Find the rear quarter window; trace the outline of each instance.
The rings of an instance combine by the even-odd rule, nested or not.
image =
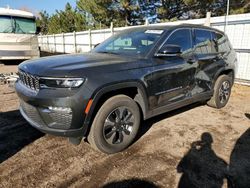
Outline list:
[[[215,32],[215,34],[214,34],[216,38],[218,48],[218,52],[226,52],[231,50],[230,43],[227,37],[224,35],[220,33]]]

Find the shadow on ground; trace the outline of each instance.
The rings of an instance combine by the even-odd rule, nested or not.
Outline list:
[[[24,61],[25,60],[2,60],[1,59],[0,64],[9,65],[18,65]]]
[[[248,130],[244,132],[238,140],[237,140],[233,150],[230,157],[230,164],[229,166],[231,178],[233,183],[231,184],[233,185],[228,188],[249,188],[250,186],[250,127]]]
[[[101,187],[104,188],[157,188],[157,186],[153,183],[146,180],[136,179],[128,179],[130,180],[125,180],[116,182],[112,182],[107,184]]]
[[[249,120],[250,118],[250,114],[249,113],[245,113],[245,115]]]
[[[1,163],[18,152],[19,151],[24,147],[29,144],[33,142],[37,139],[43,136],[44,134],[35,129],[28,124],[21,116],[21,115],[18,110],[14,110],[16,111],[2,112],[0,114],[0,163]]]
[[[225,180],[228,176],[228,172],[227,163],[222,159],[216,155],[212,148],[213,139],[210,133],[205,132],[201,136],[201,140],[196,141],[191,144],[191,148],[178,164],[177,168],[177,172],[182,174],[179,183],[178,188],[199,188],[203,187],[212,188],[221,188]]]
[[[196,188],[205,187],[210,188],[221,188],[223,185],[225,179],[227,179],[227,188],[250,188],[250,128],[243,133],[237,141],[231,153],[230,157],[230,161],[229,165],[222,159],[216,155],[212,148],[213,139],[211,133],[203,133],[201,136],[201,140],[196,141],[192,143],[190,149],[180,161],[177,167],[177,172],[182,174],[182,175],[179,181],[178,188],[185,188],[189,187]]]
[[[1,59],[0,64],[9,65],[18,65],[24,61],[26,60],[2,60]],[[40,57],[44,57],[56,55],[61,55],[65,53],[57,53],[59,52],[54,53],[42,51],[40,53]]]

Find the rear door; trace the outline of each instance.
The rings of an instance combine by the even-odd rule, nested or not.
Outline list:
[[[158,57],[153,58],[154,70],[152,74],[151,80],[149,83],[150,99],[150,103],[151,109],[177,102],[189,97],[191,97],[190,93],[190,89],[194,84],[194,77],[196,70],[194,63],[193,49],[192,36],[191,29],[187,28],[184,28],[173,31],[169,36],[163,46],[170,45],[177,45],[181,47],[181,55],[174,56]]]
[[[214,76],[219,68],[223,66],[224,65],[220,62],[222,58],[221,54],[218,51],[218,43],[217,38],[214,32],[209,30],[203,29],[194,29],[194,51],[195,57],[197,60],[198,64],[195,77],[196,83],[195,87],[192,90],[192,95],[193,95],[205,92],[210,91],[212,88],[214,77]]]

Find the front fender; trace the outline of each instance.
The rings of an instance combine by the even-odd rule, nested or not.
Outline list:
[[[137,88],[137,90],[138,94],[136,95],[134,99],[140,106],[142,110],[144,120],[145,119],[147,118],[148,108],[149,107],[148,102],[148,95],[146,91],[146,86],[145,88],[144,84],[139,81],[126,81],[128,82],[117,83],[113,83],[103,86],[100,88],[96,89],[92,97],[91,98],[93,101],[89,111],[87,115],[86,116],[84,123],[84,126],[88,126],[88,130],[89,129],[91,125],[90,125],[93,120],[95,114],[96,108],[97,108],[101,98],[106,94],[111,92],[114,91],[114,92],[121,89]]]

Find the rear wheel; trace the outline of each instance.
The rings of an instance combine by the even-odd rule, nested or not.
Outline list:
[[[124,95],[119,95],[112,97],[105,102],[101,107],[97,113],[94,119],[90,132],[88,136],[88,140],[92,147],[105,153],[109,153],[109,154],[118,152],[123,150],[131,144],[135,137],[138,131],[140,123],[140,112],[138,107],[135,101],[129,97]]]
[[[232,80],[228,75],[221,75],[216,81],[214,88],[214,92],[213,97],[206,103],[210,106],[218,109],[223,107],[227,104],[231,94]]]

